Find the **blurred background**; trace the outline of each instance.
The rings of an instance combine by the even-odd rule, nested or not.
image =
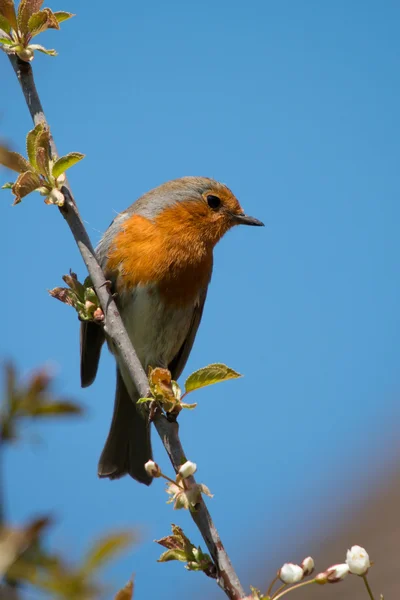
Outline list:
[[[208,503],[219,532],[244,586],[265,587],[281,564],[313,555],[319,569],[344,560],[347,548],[356,543],[366,547],[375,563],[370,578],[374,592],[399,593],[395,556],[399,554],[400,446],[398,439],[400,376],[399,192],[400,8],[398,1],[278,1],[127,2],[51,0],[50,8],[78,13],[57,32],[46,32],[39,42],[60,52],[57,59],[37,54],[33,63],[38,88],[61,155],[74,150],[86,153],[85,160],[69,172],[71,185],[94,244],[116,215],[147,190],[167,180],[186,175],[208,175],[229,184],[247,212],[266,222],[266,229],[234,229],[216,248],[214,273],[202,324],[184,375],[211,362],[225,362],[245,377],[197,392],[198,409],[181,415],[181,437],[188,457],[198,463],[198,477],[215,495]],[[114,400],[114,360],[104,351],[96,384],[82,391],[79,385],[79,328],[75,313],[46,294],[71,267],[82,280],[86,273],[72,236],[56,209],[45,205],[36,193],[12,209],[10,192],[1,193],[2,314],[1,357],[13,358],[24,373],[46,362],[57,371],[57,391],[85,404],[86,418],[26,428],[24,441],[7,450],[5,468],[8,518],[16,523],[48,510],[58,518],[49,543],[77,560],[95,535],[117,528],[139,527],[142,541],[103,575],[115,591],[135,572],[137,598],[223,598],[213,581],[176,563],[156,564],[161,549],[152,541],[169,533],[171,521],[183,527],[193,542],[205,546],[185,511],[173,513],[160,480],[147,489],[127,478],[112,482],[97,479],[97,461],[108,430]],[[0,136],[24,153],[24,138],[31,125],[30,116],[6,56],[1,57]],[[303,598],[333,593],[343,598],[366,597],[361,581],[354,577],[329,589],[308,590]],[[154,433],[155,458],[167,472],[171,470],[162,446]],[[2,170],[1,184],[12,178]]]

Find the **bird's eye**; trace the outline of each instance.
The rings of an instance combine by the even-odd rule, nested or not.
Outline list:
[[[207,195],[207,202],[210,207],[210,208],[215,209],[219,208],[221,204],[221,202],[220,198],[214,195]]]

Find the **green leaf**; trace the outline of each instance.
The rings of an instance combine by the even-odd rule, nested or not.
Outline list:
[[[46,10],[40,11],[33,14],[29,19],[27,26],[32,37],[33,37],[44,31],[49,28],[49,23],[48,25],[49,18],[48,14]]]
[[[33,37],[46,30],[47,29],[60,29],[58,22],[53,12],[50,9],[46,8],[41,11],[33,13],[30,18],[27,26],[30,34]]]
[[[48,417],[64,415],[81,415],[84,411],[82,407],[75,403],[67,401],[57,401],[53,402],[47,402],[34,405],[30,407],[24,405],[24,415],[35,417]]]
[[[41,183],[40,178],[38,174],[32,171],[27,171],[20,174],[17,179],[12,188],[12,191],[15,196],[14,205],[20,203],[23,197],[24,197],[39,187]]]
[[[0,38],[0,44],[6,45],[7,46],[11,46],[15,44],[16,43],[12,40],[7,38],[1,37]]]
[[[21,0],[18,9],[18,18],[17,16],[19,30],[24,34],[26,34],[29,32],[28,25],[29,20],[31,16],[39,11],[43,3],[43,0]]]
[[[84,158],[85,155],[77,152],[72,152],[58,159],[55,163],[53,167],[52,172],[53,177],[57,179],[57,177],[63,173],[68,169]]]
[[[9,182],[5,183],[2,187],[2,189],[12,189],[12,188],[14,184],[14,182]]]
[[[172,549],[168,550],[161,555],[157,562],[167,562],[177,560],[181,562],[186,562],[187,560],[187,556],[185,550]]]
[[[59,23],[63,22],[77,15],[75,15],[75,14],[63,11],[57,11],[53,13]]]
[[[38,138],[44,129],[44,125],[40,122],[36,127],[27,134],[26,141],[27,153],[30,164],[36,169],[38,168],[37,164],[36,155],[36,146]]]
[[[111,534],[97,541],[89,551],[84,561],[83,569],[86,573],[100,568],[107,562],[113,559],[118,554],[133,543],[134,537],[130,531],[129,533],[121,532],[123,533]]]
[[[10,151],[4,147],[0,145],[0,164],[7,168],[15,171],[21,173],[28,171],[31,169],[29,162],[21,155],[19,153]]]
[[[142,404],[152,402],[153,400],[153,398],[142,398],[138,399],[136,403],[138,404]]]
[[[197,403],[192,403],[190,404],[181,402],[180,406],[185,409],[192,410],[196,408],[197,407]]]
[[[17,19],[14,4],[14,0],[0,0],[0,14],[7,19],[13,29],[16,30],[18,29]]]
[[[59,30],[60,28],[59,23],[52,10],[48,8],[44,8],[43,11],[47,13],[48,18],[47,23],[48,28],[51,29],[55,29]]]
[[[49,180],[51,180],[51,171],[50,162],[51,158],[50,147],[50,132],[48,128],[43,126],[36,137],[34,146],[35,150],[37,170],[43,175],[48,177]]]
[[[6,33],[10,33],[11,29],[11,25],[7,18],[1,14],[0,15],[0,30],[1,30]]]
[[[221,363],[215,363],[198,370],[191,374],[187,379],[185,383],[185,392],[187,393],[206,386],[225,381],[241,377],[239,373],[230,368],[226,365]]]
[[[52,49],[47,49],[40,45],[36,44],[33,44],[28,46],[29,49],[34,50],[40,51],[40,52],[50,56],[57,56],[57,54],[56,50]]]

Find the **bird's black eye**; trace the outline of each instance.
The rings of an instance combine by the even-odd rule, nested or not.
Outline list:
[[[221,204],[221,202],[220,198],[214,195],[207,195],[207,202],[210,207],[210,208],[215,209],[219,208]]]

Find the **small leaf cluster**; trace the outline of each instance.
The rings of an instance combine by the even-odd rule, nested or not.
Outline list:
[[[176,482],[171,481],[167,483],[166,492],[170,497],[167,503],[173,505],[174,510],[178,510],[182,509],[189,510],[192,512],[196,512],[199,503],[201,499],[201,495],[203,494],[211,498],[213,497],[208,487],[204,484],[200,484],[189,481],[182,481],[182,478],[178,474],[176,478]]]
[[[28,586],[42,592],[47,597],[57,600],[75,600],[79,599],[96,600],[110,597],[109,590],[99,582],[99,570],[135,541],[134,531],[115,531],[103,536],[92,544],[79,562],[72,564],[59,553],[50,553],[45,547],[45,535],[54,521],[48,514],[31,520],[24,525],[17,526],[9,524],[4,518],[0,498],[0,597],[2,588],[1,582],[5,580],[13,587]],[[32,375],[24,381],[19,381],[14,367],[8,364],[5,369],[5,386],[0,405],[0,447],[17,437],[16,426],[17,422],[24,417],[35,417],[62,416],[82,413],[82,409],[75,403],[55,397],[50,393],[51,378],[45,368],[36,369]],[[115,595],[115,600],[131,600],[133,595],[133,583],[131,581]]]
[[[196,547],[186,536],[181,528],[176,525],[172,524],[172,535],[154,541],[167,549],[159,558],[157,562],[166,562],[176,560],[186,563],[185,568],[194,571],[203,571],[209,576],[216,577],[216,571],[215,566],[210,556],[202,551],[200,547]]]
[[[9,182],[3,185],[3,189],[10,189],[15,196],[14,205],[20,203],[22,198],[34,191],[38,191],[45,199],[45,204],[54,204],[60,206],[64,205],[64,196],[60,190],[65,182],[65,171],[85,157],[82,153],[73,152],[59,158],[52,156],[50,146],[51,136],[49,128],[42,123],[38,123],[35,128],[27,134],[26,143],[28,160],[20,154],[9,150],[3,146],[0,146],[0,164],[20,174],[15,182]]]
[[[0,410],[0,438],[1,442],[14,440],[18,437],[17,426],[22,419],[28,418],[32,419],[52,417],[60,417],[83,414],[83,410],[81,406],[67,399],[55,397],[51,392],[52,378],[46,369],[38,369],[25,381],[18,381],[15,367],[10,363],[5,366],[5,389]]]
[[[31,524],[27,529],[18,529],[3,528],[3,536],[7,536],[7,540],[11,539],[12,543],[8,542],[8,565],[4,572],[8,580],[20,583],[28,584],[55,599],[66,600],[75,600],[80,597],[89,600],[94,600],[103,597],[103,587],[98,581],[98,571],[133,543],[134,537],[131,532],[116,532],[102,537],[93,544],[78,564],[72,565],[60,556],[48,553],[44,548],[43,541],[39,535],[44,526],[40,530],[34,537],[29,533],[32,528]],[[133,597],[128,595],[129,589],[126,585],[126,600]],[[46,518],[39,521],[47,525],[50,520]],[[2,537],[0,529],[0,547]],[[10,537],[10,532],[14,533],[14,537]],[[130,591],[133,592],[133,584]],[[122,589],[116,596],[122,593]]]
[[[104,319],[104,314],[102,310],[96,293],[93,288],[91,279],[88,277],[84,280],[83,284],[78,281],[76,274],[71,271],[69,275],[64,275],[62,278],[69,287],[67,288],[59,287],[49,290],[49,294],[53,297],[68,305],[73,307],[78,312],[78,318],[82,321],[94,321],[101,323]]]
[[[183,394],[181,389],[178,383],[172,379],[170,371],[166,369],[158,368],[149,368],[148,374],[150,389],[152,397],[148,398],[139,398],[138,404],[151,402],[154,400],[158,401],[167,413],[178,414],[183,408],[190,409],[194,409],[197,405],[196,403],[190,404],[181,401],[183,398],[192,391],[217,383],[241,377],[241,375],[226,365],[221,363],[214,363],[198,370],[191,374],[187,379],[185,383],[185,390]]]
[[[33,60],[35,50],[51,56],[56,56],[57,52],[53,49],[47,49],[41,45],[37,44],[31,44],[31,41],[34,37],[48,29],[60,29],[60,23],[69,19],[75,15],[71,13],[63,11],[54,12],[48,8],[42,8],[43,0],[21,0],[17,10],[15,9],[14,0],[0,0],[0,46],[8,53],[16,54],[22,61],[29,62]]]
[[[23,527],[18,528],[3,524],[0,527],[0,580],[5,574],[9,575],[9,578],[15,581],[16,572],[22,569],[22,563],[26,561],[26,557],[32,556],[32,548],[38,548],[40,537],[50,523],[50,519],[46,517],[35,519],[29,522]]]

